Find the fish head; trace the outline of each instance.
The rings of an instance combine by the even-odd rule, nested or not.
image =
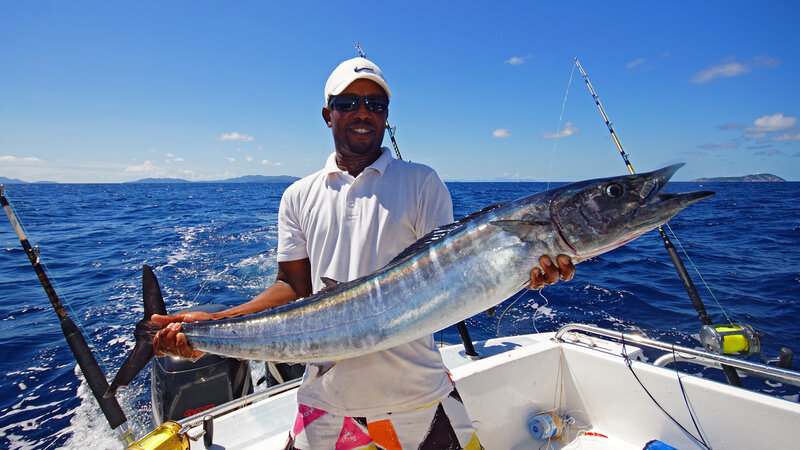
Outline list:
[[[560,236],[574,251],[574,259],[581,261],[621,246],[650,230],[668,221],[684,208],[713,194],[713,192],[703,191],[675,194],[661,193],[671,177],[684,164],[677,164],[647,173],[593,180],[565,186],[550,201],[550,212]]]

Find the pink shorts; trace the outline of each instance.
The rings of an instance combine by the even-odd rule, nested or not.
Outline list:
[[[466,410],[456,390],[453,390],[448,396],[434,403],[413,410],[382,414],[372,417],[343,417],[334,415],[322,410],[299,404],[297,417],[285,448],[287,450],[333,449],[338,450],[369,449],[397,450],[406,449],[455,449],[478,450],[482,449]]]

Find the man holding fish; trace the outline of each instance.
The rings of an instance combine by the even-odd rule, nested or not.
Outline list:
[[[278,271],[275,283],[249,302],[218,313],[189,312],[170,316],[153,316],[151,320],[163,328],[152,342],[156,357],[168,354],[194,358],[203,353],[189,347],[180,323],[236,317],[283,305],[344,281],[353,280],[380,269],[411,244],[438,227],[453,222],[452,203],[447,188],[435,172],[427,166],[394,159],[389,149],[382,146],[391,93],[381,70],[366,58],[355,58],[341,63],[331,74],[325,86],[325,105],[321,113],[333,136],[335,149],[323,169],[291,185],[283,195],[279,212]],[[308,366],[298,393],[298,414],[287,443],[286,449],[367,448],[374,444],[382,448],[481,448],[470,419],[445,369],[432,335],[380,351],[339,361]],[[536,289],[574,276],[574,267],[568,255],[560,255],[555,265],[549,256],[539,258],[540,267],[533,267],[529,288]]]

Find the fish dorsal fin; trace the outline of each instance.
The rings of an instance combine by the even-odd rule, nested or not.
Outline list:
[[[439,241],[456,230],[461,228],[466,224],[487,213],[506,204],[507,202],[496,203],[481,210],[466,216],[455,222],[441,226],[433,230],[409,246],[396,256],[389,264],[392,264],[405,259],[411,255],[417,253],[420,249],[428,247]]]
[[[324,286],[323,290],[326,289],[332,288],[337,286],[341,283],[340,282],[327,277],[320,277],[320,280],[323,282]]]
[[[517,236],[524,241],[532,241],[538,233],[536,231],[543,228],[552,229],[553,225],[550,221],[536,221],[514,220],[499,220],[490,222],[493,225],[498,226],[504,230]]]

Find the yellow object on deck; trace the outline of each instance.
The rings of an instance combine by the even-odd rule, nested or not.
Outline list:
[[[186,435],[179,432],[181,427],[177,422],[169,421],[164,423],[153,431],[127,448],[130,450],[189,450],[189,441]]]

